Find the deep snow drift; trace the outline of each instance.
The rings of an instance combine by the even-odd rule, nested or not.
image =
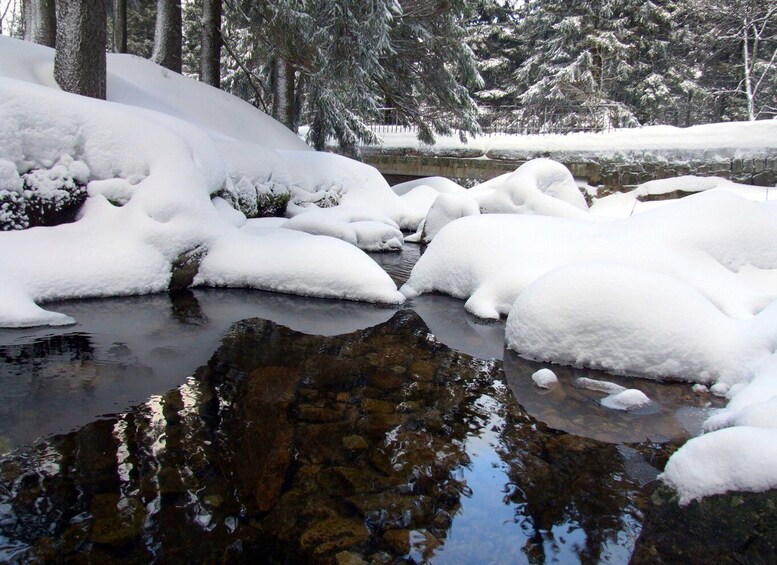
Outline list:
[[[247,187],[289,191],[301,206],[325,198],[363,208],[375,202],[386,203],[370,222],[361,221],[357,213],[341,214],[336,222],[347,225],[370,249],[396,246],[397,225],[424,212],[410,213],[374,168],[338,156],[314,152],[289,131],[249,105],[225,93],[170,72],[150,62],[129,55],[109,55],[108,102],[62,93],[52,79],[54,50],[0,36],[0,192],[21,194],[21,175],[33,169],[47,170],[64,161],[86,185],[88,196],[76,223],[0,233],[0,326],[72,323],[72,319],[40,309],[35,302],[61,298],[151,293],[167,289],[173,262],[180,254],[200,247],[206,251],[196,284],[245,286],[298,294],[391,303],[404,300],[389,277],[365,253],[343,241],[276,227],[253,230],[239,211],[229,211],[222,199],[211,199],[219,190],[228,194]]]

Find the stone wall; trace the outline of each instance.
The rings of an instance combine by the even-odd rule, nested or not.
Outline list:
[[[598,161],[574,162],[565,163],[576,178],[586,179],[591,185],[601,185],[609,189],[617,190],[631,187],[650,180],[667,178],[685,175],[708,176],[722,177],[738,183],[760,186],[774,186],[777,182],[777,158],[735,158],[728,161],[707,161],[693,160],[676,162],[652,160],[632,161],[612,160],[602,159]]]
[[[399,175],[405,178],[416,178],[430,176],[467,179],[486,180],[514,170],[524,162],[537,157],[549,157],[566,165],[575,177],[596,186],[601,186],[610,191],[626,189],[650,180],[689,175],[722,177],[739,183],[774,187],[777,183],[777,155],[766,152],[755,153],[742,157],[736,149],[725,152],[708,153],[704,152],[630,152],[602,154],[588,153],[529,154],[506,151],[490,151],[485,154],[470,149],[456,150],[392,150],[370,149],[362,153],[363,160],[374,166],[385,175]]]

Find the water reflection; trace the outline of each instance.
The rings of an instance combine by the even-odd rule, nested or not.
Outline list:
[[[415,561],[468,562],[475,556],[501,561],[595,560],[628,556],[639,526],[644,484],[629,476],[626,459],[644,462],[662,456],[662,447],[646,444],[625,452],[616,446],[552,430],[526,413],[505,386],[500,361],[477,359],[452,350],[437,341],[418,315],[405,309],[387,322],[342,336],[323,337],[303,334],[265,320],[246,320],[233,325],[213,356],[182,385],[150,398],[123,413],[88,424],[71,433],[55,436],[0,464],[0,558],[15,560],[151,561],[310,562],[365,559],[380,563]]]
[[[28,443],[43,435],[65,432],[104,414],[113,414],[156,394],[178,386],[199,367],[207,362],[232,324],[245,318],[262,317],[307,334],[328,336],[348,333],[383,323],[393,315],[395,310],[355,302],[312,299],[265,292],[238,290],[201,290],[173,297],[165,294],[109,299],[70,301],[52,304],[51,308],[74,317],[78,323],[75,327],[0,330],[0,453]]]

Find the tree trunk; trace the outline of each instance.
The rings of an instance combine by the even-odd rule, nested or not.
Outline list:
[[[54,74],[56,81],[64,91],[100,99],[106,99],[106,66],[107,14],[104,0],[57,0],[57,29]]]
[[[200,72],[200,80],[215,87],[220,88],[221,37],[221,22],[222,0],[203,0],[202,19],[201,57]]]
[[[33,42],[55,48],[57,31],[55,0],[27,0],[24,4],[24,39]]]
[[[272,74],[273,96],[272,114],[275,119],[285,125],[291,130],[296,132],[295,119],[295,70],[293,66],[280,58],[276,58],[273,62]]]
[[[154,46],[152,57],[153,61],[175,72],[180,73],[182,69],[182,23],[181,4],[180,0],[157,0],[157,14],[155,31]]]
[[[127,53],[127,0],[113,0],[114,15],[113,26],[113,39],[114,51],[118,53]]]

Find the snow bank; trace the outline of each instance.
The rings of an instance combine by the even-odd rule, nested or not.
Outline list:
[[[735,320],[724,314],[691,285],[667,275],[627,266],[603,263],[583,263],[553,270],[528,287],[516,300],[508,317],[506,336],[508,346],[523,356],[538,360],[601,369],[618,374],[677,379],[708,384],[724,380],[728,385],[747,379],[749,364],[771,352],[770,346],[777,338],[777,308],[770,309],[749,320]],[[765,318],[774,323],[771,328],[759,318]]]
[[[756,364],[750,381],[732,389],[732,397],[727,407],[709,418],[704,424],[705,435],[692,439],[679,449],[669,460],[660,478],[679,492],[681,504],[706,496],[732,491],[745,491],[756,492],[777,487],[777,354],[771,354]]]
[[[363,207],[354,208],[346,205],[342,205],[333,208],[315,209],[308,211],[304,209],[295,209],[292,213],[297,213],[290,220],[282,224],[283,228],[305,232],[316,235],[326,235],[340,239],[367,251],[396,251],[401,249],[404,239],[398,225],[389,218]]]
[[[595,198],[590,210],[593,215],[622,218],[668,204],[684,195],[706,191],[717,192],[730,192],[749,200],[760,202],[772,201],[777,200],[777,189],[766,187],[739,184],[719,177],[701,177],[689,175],[677,177],[650,181],[639,185],[634,189],[625,193],[615,193],[602,198]]]
[[[0,279],[0,322],[6,326],[71,323],[71,319],[41,310],[33,303],[53,299],[157,292],[167,289],[173,262],[180,254],[200,247],[207,251],[199,284],[243,285],[298,294],[394,303],[403,300],[388,276],[362,252],[331,238],[318,238],[275,227],[238,230],[247,220],[214,194],[240,183],[253,188],[290,189],[311,195],[320,181],[354,201],[372,201],[386,195],[399,200],[372,168],[346,159],[312,152],[292,134],[250,106],[222,92],[184,78],[144,60],[128,56],[109,56],[108,102],[62,93],[52,80],[53,50],[1,36],[0,81],[0,172],[4,190],[18,190],[18,178],[32,169],[48,170],[32,179],[43,189],[56,191],[52,183],[66,181],[64,174],[87,183],[87,198],[77,222],[52,227],[0,233],[0,271],[14,275]],[[363,225],[356,230],[363,239],[384,243],[382,227]]]
[[[522,165],[491,192],[478,198],[482,213],[519,213],[566,217],[581,217],[588,207],[584,198],[568,169],[563,165],[550,159],[535,159]]]
[[[304,295],[326,298],[338,298],[394,304],[402,303],[403,297],[390,282],[390,277],[367,256],[355,247],[340,240],[287,230],[268,228],[264,235],[237,233],[220,239],[211,246],[194,281],[194,286],[247,287],[278,292],[300,294],[300,289],[304,289]]]
[[[660,273],[678,279],[693,287],[729,317],[747,318],[766,307],[776,296],[777,247],[772,244],[777,238],[777,209],[723,193],[701,194],[680,200],[674,204],[619,221],[595,222],[569,218],[500,214],[472,216],[457,220],[444,227],[434,239],[413,270],[402,291],[407,297],[437,291],[467,300],[466,309],[479,317],[494,318],[507,314],[520,293],[544,274],[567,265],[582,263],[615,263]]]

